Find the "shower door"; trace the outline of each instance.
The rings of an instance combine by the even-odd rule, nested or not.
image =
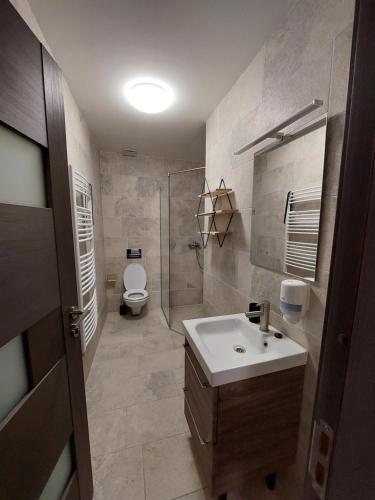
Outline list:
[[[203,315],[203,262],[204,258],[196,215],[200,194],[204,186],[205,172],[204,166],[190,169],[169,172],[160,190],[160,244],[161,266],[161,306],[170,328],[178,333],[183,334],[182,321]]]
[[[166,181],[162,183],[160,190],[160,253],[161,275],[161,307],[169,327],[170,325],[170,255],[169,214],[169,194],[170,178],[169,175]]]

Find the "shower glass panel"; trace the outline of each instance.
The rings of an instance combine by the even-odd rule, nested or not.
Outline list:
[[[162,307],[170,328],[182,334],[182,320],[203,316],[203,253],[201,237],[198,233],[199,227],[195,216],[199,201],[198,197],[203,188],[205,172],[204,167],[180,171],[170,172],[165,190],[161,190],[161,261]]]
[[[170,325],[170,291],[169,287],[170,273],[170,265],[169,260],[170,256],[169,235],[169,176],[162,184],[160,190],[160,253],[161,275],[161,306],[167,321],[168,325]]]
[[[0,125],[0,203],[5,203],[17,205],[24,205],[36,207],[46,207],[47,203],[42,149],[32,141],[11,130],[4,126]]]

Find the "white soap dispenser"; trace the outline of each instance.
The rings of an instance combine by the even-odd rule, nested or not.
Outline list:
[[[309,307],[310,285],[302,280],[290,279],[286,279],[281,282],[280,295],[280,309],[283,315],[283,318],[287,321],[294,324],[299,322],[305,314]]]

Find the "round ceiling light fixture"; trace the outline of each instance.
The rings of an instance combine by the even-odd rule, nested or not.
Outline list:
[[[125,90],[125,95],[130,104],[135,108],[140,111],[151,114],[159,113],[170,107],[174,100],[174,94],[171,88],[165,83],[159,80],[148,78],[141,78],[139,79],[133,80],[126,85]]]

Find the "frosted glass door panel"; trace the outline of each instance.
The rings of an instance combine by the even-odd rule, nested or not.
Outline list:
[[[29,140],[1,125],[0,126],[0,203],[6,203],[18,205],[24,205],[36,207],[46,207],[47,205],[43,159],[42,148]]]
[[[70,440],[64,448],[62,453],[58,460],[58,461],[39,499],[40,500],[59,500],[62,496],[72,473],[72,454]]]
[[[26,361],[22,336],[19,335],[0,348],[0,423],[26,394],[29,389],[29,384]]]

